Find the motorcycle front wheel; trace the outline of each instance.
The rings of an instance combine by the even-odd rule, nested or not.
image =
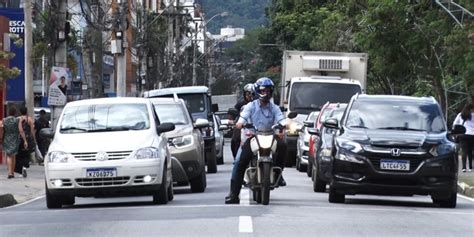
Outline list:
[[[272,175],[272,167],[270,163],[263,163],[262,166],[262,178],[261,197],[262,203],[263,205],[267,205],[269,204],[270,194],[270,175]]]

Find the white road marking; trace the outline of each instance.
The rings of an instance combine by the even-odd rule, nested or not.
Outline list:
[[[250,216],[239,216],[239,232],[242,233],[252,233],[253,231],[252,217]]]
[[[41,199],[45,197],[45,195],[40,195],[42,196],[39,196],[33,199],[25,201],[25,202],[20,203],[10,206],[4,208],[4,209],[8,209],[10,208],[22,206],[30,203],[35,201],[39,199]]]
[[[467,196],[461,194],[457,194],[457,196],[463,198],[472,202],[474,202],[474,198],[471,198]]]
[[[241,194],[240,205],[247,206],[251,205],[250,204],[250,190],[246,188],[247,189],[242,189]]]

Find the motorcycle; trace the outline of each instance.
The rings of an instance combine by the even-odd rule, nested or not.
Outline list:
[[[247,183],[248,188],[253,191],[253,200],[264,205],[268,205],[270,198],[270,191],[279,187],[278,184],[282,174],[282,170],[280,167],[274,166],[274,161],[273,156],[277,148],[277,142],[274,136],[283,130],[285,126],[281,124],[273,125],[272,131],[256,131],[250,139],[250,147],[254,155],[247,169],[246,169],[244,178]],[[247,124],[245,128],[251,129],[254,126]]]

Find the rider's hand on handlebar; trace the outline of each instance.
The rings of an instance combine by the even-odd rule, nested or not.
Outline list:
[[[282,132],[281,132],[276,135],[280,138],[279,139],[283,140],[284,136],[284,133]]]
[[[241,129],[243,127],[242,123],[236,123],[235,127],[238,129]]]

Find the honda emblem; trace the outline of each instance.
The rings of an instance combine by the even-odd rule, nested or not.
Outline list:
[[[390,152],[391,155],[395,157],[397,157],[401,155],[401,152],[399,148],[392,148]]]

